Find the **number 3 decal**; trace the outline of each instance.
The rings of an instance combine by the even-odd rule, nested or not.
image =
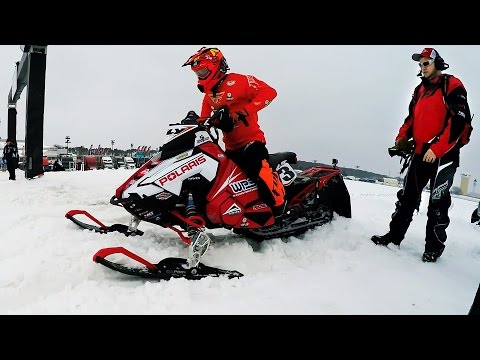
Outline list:
[[[294,169],[293,169],[289,163],[286,162],[279,165],[276,170],[284,186],[288,186],[289,185],[294,181],[297,176],[297,174]]]

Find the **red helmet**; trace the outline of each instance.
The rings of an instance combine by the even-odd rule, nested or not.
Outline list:
[[[198,80],[199,89],[210,88],[229,70],[227,62],[221,51],[217,48],[209,48],[203,47],[189,58],[182,66],[190,65],[192,70],[196,73]]]

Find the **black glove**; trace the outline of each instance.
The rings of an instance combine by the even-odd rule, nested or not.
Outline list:
[[[401,151],[410,152],[413,150],[413,141],[407,141],[406,139],[402,138],[401,138],[397,140],[395,147]]]
[[[245,109],[243,112],[241,111],[234,112],[236,113],[232,115],[233,119],[238,121],[242,121],[247,128],[249,126],[248,122],[246,118],[248,114]]]
[[[396,144],[388,149],[389,154],[391,157],[396,156],[400,156],[404,158],[413,153],[414,147],[414,141],[408,141],[402,138],[401,138],[396,141]]]
[[[233,120],[230,115],[229,111],[228,106],[224,105],[214,112],[215,113],[211,116],[210,123],[211,124],[224,132],[228,133],[228,132],[232,131],[234,127],[234,123]]]

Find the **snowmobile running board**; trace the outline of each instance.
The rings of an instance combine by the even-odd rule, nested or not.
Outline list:
[[[84,229],[91,230],[103,234],[116,231],[121,233],[126,236],[135,235],[142,236],[143,232],[139,230],[129,231],[129,226],[122,224],[114,224],[110,226],[105,225],[88,212],[84,210],[69,210],[65,215],[65,217]],[[86,223],[79,220],[74,217],[77,215],[84,215],[86,216],[98,225],[98,226]]]
[[[113,270],[120,272],[124,274],[137,276],[149,279],[169,280],[172,278],[184,278],[190,280],[199,280],[206,277],[215,277],[226,276],[230,279],[243,277],[243,274],[237,271],[225,270],[208,266],[201,263],[196,267],[189,268],[186,259],[172,257],[163,259],[158,264],[153,264],[137,255],[122,247],[113,247],[99,250],[93,257],[93,261],[101,264]],[[138,268],[112,262],[105,259],[106,256],[121,253],[145,266],[141,268]]]

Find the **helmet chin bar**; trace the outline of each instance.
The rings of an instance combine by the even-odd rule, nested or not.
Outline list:
[[[208,67],[204,67],[195,71],[195,75],[196,74],[198,79],[201,80],[207,79],[210,76],[211,72],[209,68]]]

